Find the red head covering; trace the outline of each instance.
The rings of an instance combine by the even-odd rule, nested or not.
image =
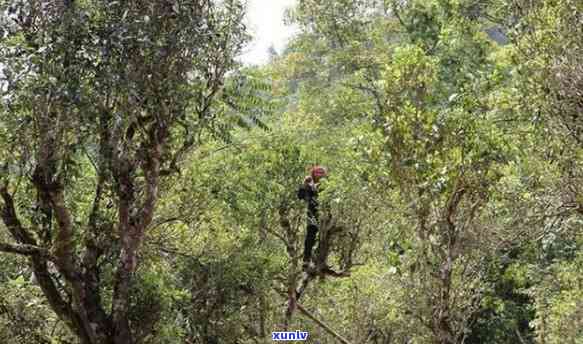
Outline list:
[[[317,165],[318,166],[314,166],[311,170],[311,173],[310,173],[313,179],[314,178],[316,180],[321,178],[327,176],[327,172],[325,168]]]

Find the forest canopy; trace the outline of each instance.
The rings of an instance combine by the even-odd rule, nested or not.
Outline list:
[[[300,0],[287,10],[285,21],[299,30],[280,53],[272,49],[268,63],[245,65],[238,58],[252,38],[246,24],[247,4],[242,0],[161,0],[157,1],[51,0],[0,0],[0,343],[55,344],[269,343],[286,331],[308,332],[308,343],[424,344],[503,343],[575,344],[583,342],[583,2],[576,0]]]

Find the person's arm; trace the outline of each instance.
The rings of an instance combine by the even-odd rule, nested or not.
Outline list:
[[[303,184],[299,187],[297,194],[298,198],[302,200],[308,200],[310,194],[312,179],[309,175],[304,180]]]

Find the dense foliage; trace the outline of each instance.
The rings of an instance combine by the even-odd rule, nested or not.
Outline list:
[[[301,0],[285,15],[300,31],[282,52],[261,66],[243,66],[236,60],[249,38],[244,25],[245,5],[238,0],[84,1],[0,0],[0,343],[268,343],[272,331],[305,330],[313,343],[581,343],[583,336],[583,2],[576,0],[357,0]],[[306,222],[306,206],[295,194],[304,177],[316,163],[327,167],[330,176],[321,182],[319,236],[312,270],[301,268]]]

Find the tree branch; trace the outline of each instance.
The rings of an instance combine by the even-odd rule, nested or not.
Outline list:
[[[36,250],[39,253],[48,252],[48,250],[36,246],[36,242],[27,230],[21,224],[17,216],[12,195],[8,192],[6,184],[0,188],[0,195],[4,201],[4,205],[1,210],[2,220],[15,240],[22,244],[14,245],[3,244],[1,248],[6,249],[1,251],[20,254],[29,253],[25,255],[30,256],[33,269],[38,283],[52,308],[61,320],[65,322],[73,332],[82,337],[83,335],[78,325],[81,321],[78,315],[69,304],[65,302],[55,285],[47,266],[47,258],[51,257],[50,254],[29,254]]]
[[[305,316],[313,321],[328,333],[338,340],[344,344],[351,344],[350,342],[337,332],[325,323],[317,318],[311,313],[304,308],[301,304],[296,301],[295,305],[298,310]],[[275,289],[281,296],[287,299],[287,295],[279,290]]]
[[[341,342],[341,343],[346,344],[350,344],[350,342],[322,321],[318,319],[312,314],[303,307],[300,303],[296,303],[296,305],[298,309],[301,313],[307,317],[312,320],[328,333]]]
[[[14,204],[14,200],[12,196],[8,191],[6,186],[2,186],[0,189],[0,195],[4,201],[4,205],[1,209],[1,216],[4,223],[8,230],[12,236],[17,242],[29,245],[36,245],[36,241],[34,239],[27,230],[23,227],[18,218]]]
[[[51,261],[55,259],[50,253],[47,249],[32,245],[22,244],[16,244],[0,243],[0,252],[10,253],[17,254],[25,256],[38,256],[46,259]]]

